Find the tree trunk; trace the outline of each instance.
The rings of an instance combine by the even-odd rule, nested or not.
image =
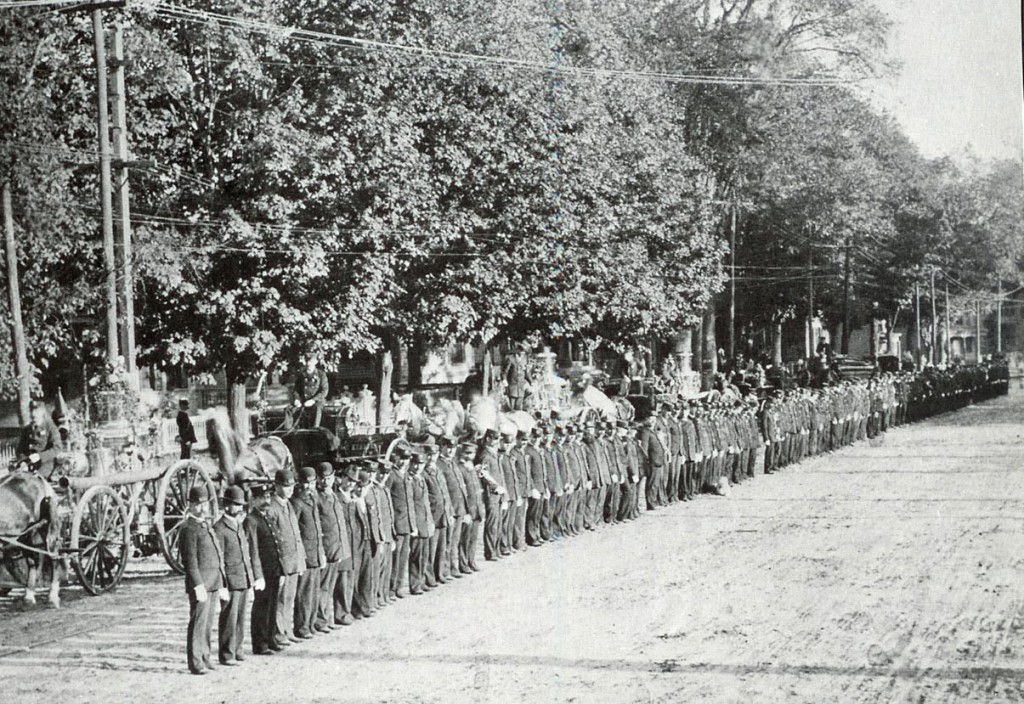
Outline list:
[[[492,362],[491,353],[489,345],[486,342],[483,347],[482,385],[481,390],[483,396],[488,396],[490,391],[490,379],[492,371]]]
[[[28,425],[31,421],[29,406],[31,387],[31,374],[27,358],[26,338],[23,325],[18,273],[18,264],[12,208],[10,183],[5,181],[2,188],[2,201],[4,225],[8,296],[11,318],[12,347],[14,354],[15,371],[18,379],[18,399],[19,421],[22,426]]]
[[[249,417],[249,412],[247,406],[247,393],[244,379],[240,380],[229,374],[228,379],[229,388],[228,409],[230,423],[232,428],[244,442],[248,442],[251,435]]]
[[[409,390],[420,388],[422,386],[424,357],[422,339],[417,335],[412,340],[407,350],[408,382],[408,386]]]
[[[777,322],[773,324],[773,365],[780,371],[783,363],[782,345],[783,335],[783,327],[781,322]]]
[[[718,371],[717,364],[718,360],[716,334],[716,313],[713,301],[705,312],[703,325],[704,337],[704,354],[702,374],[702,391],[711,390],[714,382],[714,378]]]
[[[692,328],[684,328],[675,338],[673,342],[673,352],[680,369],[684,372],[688,372],[692,371]]]
[[[843,318],[841,342],[841,353],[844,355],[849,355],[852,323],[851,290],[851,254],[852,242],[848,237],[846,247],[844,265],[843,294]]]
[[[695,329],[695,333],[692,338],[693,364],[693,370],[703,377],[703,364],[704,354],[703,329],[704,331],[703,318],[697,322]]]
[[[391,430],[392,418],[392,402],[391,398],[394,366],[394,357],[389,343],[387,347],[378,355],[378,388],[377,392],[378,400],[377,418],[378,432],[387,432]]]

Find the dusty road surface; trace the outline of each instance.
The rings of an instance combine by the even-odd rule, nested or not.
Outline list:
[[[0,702],[398,702],[1008,702],[1024,700],[1024,430],[1024,393],[1014,395],[890,433],[883,441],[862,444],[741,486],[728,498],[709,497],[646,515],[638,521],[514,556],[425,596],[406,598],[377,616],[272,657],[249,657],[243,665],[198,678],[187,675],[184,653],[186,606],[181,579],[163,576],[159,563],[149,563],[112,596],[70,599],[65,609],[21,611],[8,600],[0,605]]]

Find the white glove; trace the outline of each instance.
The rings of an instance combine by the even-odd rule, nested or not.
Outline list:
[[[517,507],[521,507],[523,503],[523,500],[521,499],[517,499],[516,501],[516,505]]]
[[[465,514],[463,518],[463,523],[466,525],[471,525],[473,521],[472,517],[468,514]]]
[[[208,596],[207,591],[205,585],[201,584],[194,587],[194,592],[197,602],[202,603],[206,603]]]
[[[589,490],[593,489],[593,482],[591,481],[587,481],[586,486],[587,489]]]
[[[551,492],[549,491],[545,491],[544,497],[547,501],[548,500],[551,498]]]
[[[415,528],[413,528],[411,534],[410,534],[412,538],[419,537],[419,535],[418,530]]]
[[[305,401],[304,406],[305,407],[311,407],[316,404],[314,399],[310,399],[310,400]]]
[[[507,511],[509,507],[510,503],[508,502],[502,502],[500,506],[501,510],[503,511]]]
[[[28,457],[29,462],[32,464],[36,464],[40,462],[41,458],[38,453],[31,453]]]
[[[294,407],[298,407],[302,404],[301,403],[299,399],[295,399],[293,403]]]
[[[633,478],[633,483],[638,484],[640,480],[640,478],[641,477],[637,476]]]
[[[219,598],[222,601],[228,601],[230,597],[229,589],[225,588],[221,588],[218,592]]]
[[[540,492],[535,489],[531,492],[531,498],[532,498],[536,500],[541,498],[541,496]]]
[[[265,580],[261,578],[261,579],[256,580],[253,587],[255,591],[263,591],[266,585]]]
[[[617,483],[619,482],[619,478],[617,474],[613,474],[612,473],[611,478],[612,483]]]

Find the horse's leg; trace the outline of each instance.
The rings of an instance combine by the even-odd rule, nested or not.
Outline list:
[[[28,559],[28,575],[26,585],[26,589],[24,597],[24,603],[32,605],[36,604],[35,590],[38,578],[38,564],[31,559]]]
[[[53,608],[58,609],[61,607],[60,595],[59,594],[61,574],[61,569],[62,561],[58,559],[50,558],[51,570],[52,574],[48,597],[48,601]]]

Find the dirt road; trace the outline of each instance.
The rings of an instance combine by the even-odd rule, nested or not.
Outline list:
[[[519,554],[424,596],[407,598],[371,619],[270,657],[249,657],[243,666],[197,678],[187,675],[183,650],[187,612],[181,579],[164,576],[157,562],[108,597],[71,599],[63,611],[18,611],[9,600],[0,604],[0,701],[7,702],[422,702],[1024,702],[1024,481],[1024,393],[1015,395],[917,425],[743,485],[727,498],[710,497],[645,515],[633,523]]]

